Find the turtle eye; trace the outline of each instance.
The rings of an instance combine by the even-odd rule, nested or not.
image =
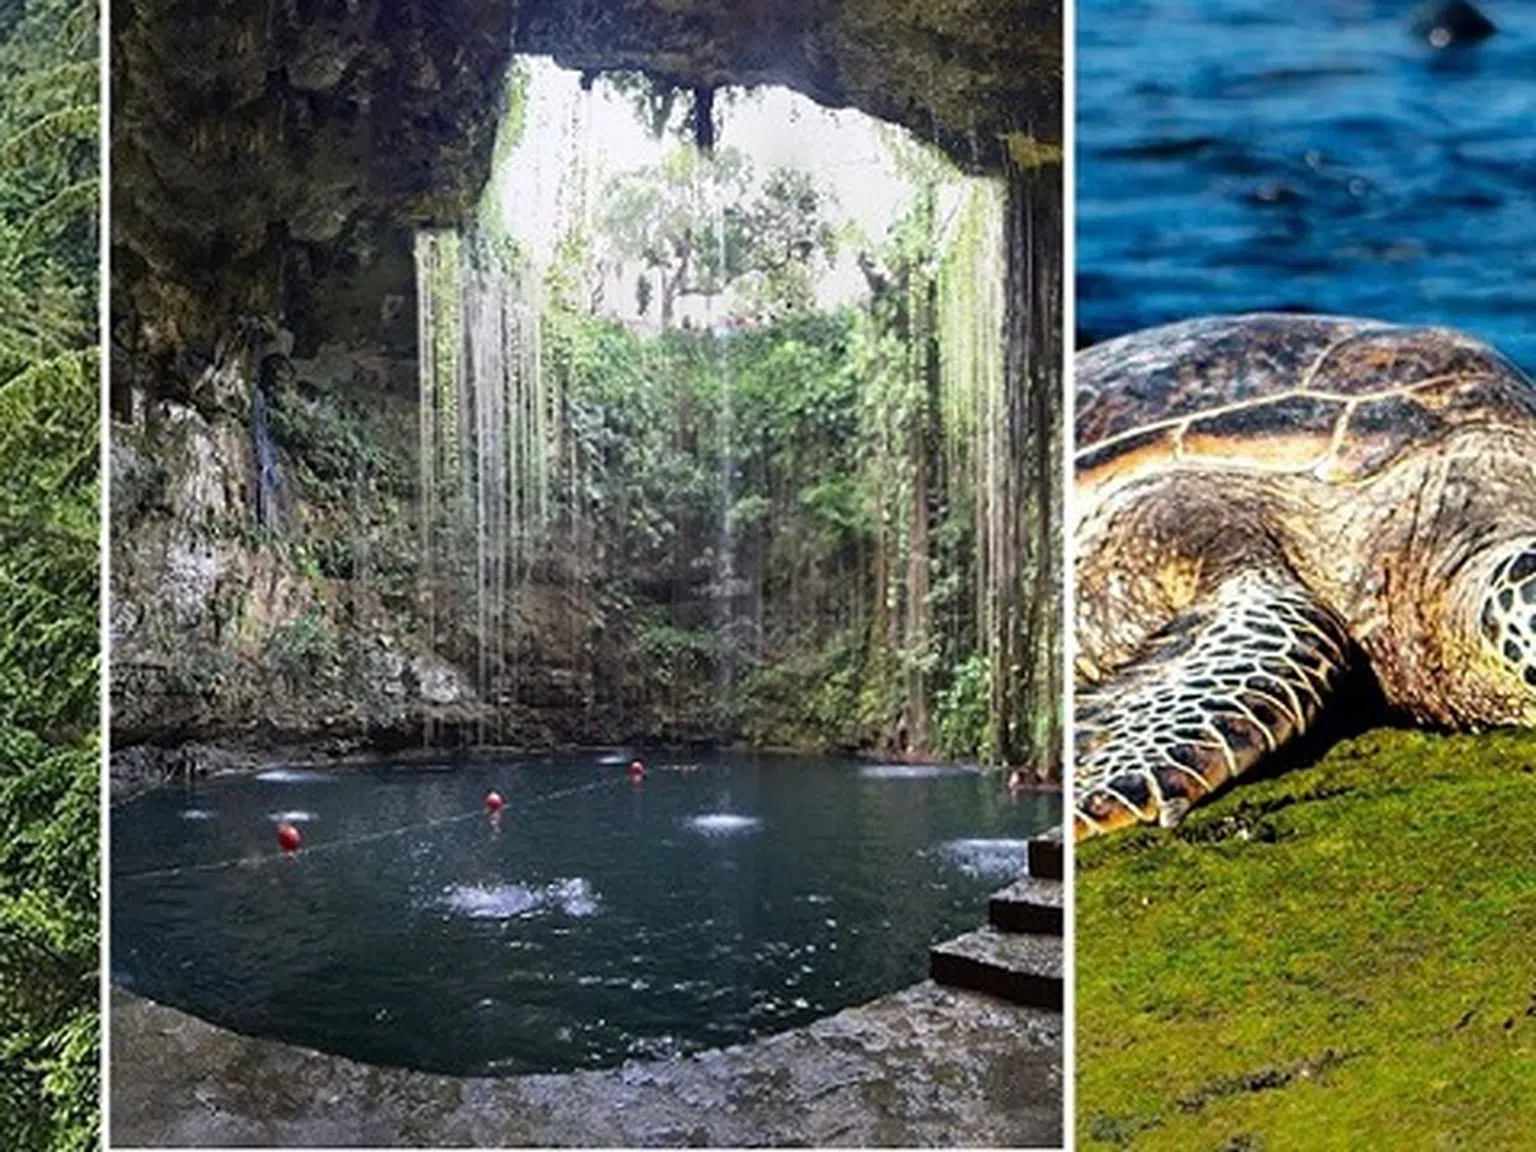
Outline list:
[[[1479,617],[1480,630],[1485,640],[1529,687],[1536,691],[1536,544],[1526,544],[1522,549],[1507,556],[1496,565]]]

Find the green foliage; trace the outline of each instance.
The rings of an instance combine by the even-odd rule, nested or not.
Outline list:
[[[500,212],[511,156],[523,138],[526,129],[528,94],[531,78],[531,72],[526,59],[515,57],[508,70],[504,95],[505,104],[502,109],[493,150],[491,177],[482,193],[478,208],[478,214],[483,224],[493,220]]]
[[[405,498],[411,494],[410,484],[395,453],[389,451],[366,411],[340,393],[296,385],[277,390],[270,413],[273,440],[286,451],[306,492],[317,501],[347,503],[356,500],[359,490]]]
[[[284,525],[278,545],[289,549],[299,572],[312,582],[361,580],[394,611],[406,610],[414,603],[419,575],[419,536],[408,512],[415,500],[415,479],[406,474],[406,462],[395,447],[403,430],[390,426],[390,411],[344,390],[318,388],[302,380],[275,388],[269,413],[271,436],[281,455],[283,477],[303,511]],[[114,488],[114,515],[119,502],[119,485]]]
[[[857,388],[845,362],[855,315],[812,316],[774,327],[740,332],[722,341],[704,332],[673,332],[649,341],[615,323],[567,311],[547,318],[544,359],[567,382],[571,429],[584,470],[577,488],[587,514],[596,516],[617,547],[642,549],[630,558],[643,564],[658,560],[653,551],[679,542],[713,540],[723,511],[723,400],[729,388],[734,425],[730,446],[733,499],[728,515],[737,531],[804,532],[834,542],[868,524],[847,474],[855,465],[849,442],[857,421],[852,409]]]
[[[670,326],[676,301],[685,294],[719,294],[740,273],[742,238],[737,216],[719,211],[719,207],[742,199],[751,176],[746,158],[733,149],[722,149],[712,157],[702,157],[694,148],[683,146],[671,151],[660,163],[618,176],[608,187],[600,213],[600,228],[615,254],[661,276],[661,322]]]
[[[839,236],[831,221],[834,199],[803,170],[777,167],[759,182],[744,155],[726,147],[707,157],[685,145],[669,153],[660,163],[618,176],[608,187],[599,216],[599,234],[606,250],[660,277],[660,322],[670,328],[677,300],[684,295],[731,295],[731,306],[739,313],[762,321],[806,314],[814,307],[816,279],[835,261]],[[648,305],[651,287],[639,292]]]
[[[19,345],[0,338],[0,378],[10,375],[7,353],[33,359],[39,343],[60,334],[58,325],[67,322],[78,336],[94,319],[97,252],[97,161],[99,147],[95,55],[95,6],[56,2],[29,5],[13,35],[0,46],[0,314],[7,314],[5,338],[25,334]]]
[[[88,352],[63,352],[0,383],[0,458],[8,462],[0,472],[0,723],[14,725],[61,743],[78,738],[94,721],[98,632],[94,609],[96,598],[97,523],[95,422],[97,386],[95,350]]]
[[[646,662],[649,673],[660,684],[668,687],[690,677],[696,679],[708,672],[720,657],[721,643],[718,633],[712,628],[688,629],[677,627],[653,609],[642,618],[636,632],[636,647]]]
[[[830,220],[831,196],[804,171],[780,166],[769,173],[759,194],[739,212],[743,271],[751,277],[741,294],[740,306],[748,315],[774,318],[809,312],[815,304],[815,286],[821,272],[837,259],[838,235]]]
[[[955,668],[949,685],[937,695],[935,710],[935,743],[937,750],[949,757],[990,761],[996,753],[991,745],[992,731],[990,720],[991,694],[990,665],[984,654],[974,653]]]
[[[227,690],[236,671],[236,656],[230,649],[207,642],[186,644],[178,654],[178,658],[168,675],[167,688],[172,694],[212,704]]]
[[[323,609],[316,605],[311,605],[292,621],[274,631],[267,642],[266,659],[272,668],[293,682],[299,683],[316,678],[335,665],[341,654],[340,641],[336,631]]]
[[[748,670],[742,689],[743,734],[753,745],[828,751],[849,751],[879,747],[888,736],[894,703],[880,690],[886,681],[877,673],[880,654],[868,651],[862,636],[847,630],[831,638],[823,646],[779,655],[777,659]]]
[[[513,547],[534,582],[566,589],[572,614],[603,636],[577,645],[573,671],[591,703],[680,718],[707,706],[723,724],[738,714],[755,740],[998,756],[996,688],[1012,672],[989,637],[1003,631],[997,597],[1000,510],[1014,499],[1005,462],[990,439],[1001,382],[1001,291],[988,292],[1001,243],[984,195],[956,222],[968,190],[935,151],[891,142],[910,193],[877,250],[865,240],[858,261],[871,289],[864,306],[818,312],[817,290],[851,228],[837,223],[837,205],[807,170],[776,168],[759,177],[738,151],[675,148],[658,163],[610,180],[594,212],[566,230],[544,275],[540,373],[517,376],[519,460],[538,459],[537,476],[519,474],[509,490],[537,489],[538,542],[529,550],[520,532]],[[435,233],[420,244],[432,370],[441,381],[459,381],[465,303],[479,299],[469,240]],[[480,547],[461,485],[465,401],[452,399],[427,409],[431,451],[423,456],[444,570]],[[616,273],[627,277],[639,266],[638,300],[662,317],[658,336],[595,315]],[[621,80],[660,122],[672,113],[668,90]],[[677,318],[680,297],[710,296],[707,328]],[[526,276],[527,258],[504,252],[505,276]]]
[[[907,745],[914,750],[990,760],[998,754],[993,710],[997,659],[982,637],[986,596],[977,559],[984,519],[996,505],[993,455],[980,446],[1001,361],[1001,327],[985,341],[986,314],[967,327],[952,315],[967,304],[989,304],[978,287],[967,297],[939,292],[940,269],[958,281],[989,256],[982,212],[969,212],[957,233],[940,226],[940,191],[954,175],[925,150],[907,149],[900,158],[914,180],[913,195],[876,255],[889,280],[864,309],[815,311],[817,264],[837,251],[832,202],[802,171],[774,170],[759,184],[739,156],[724,150],[713,166],[685,147],[659,165],[615,181],[596,238],[583,237],[565,253],[572,263],[589,261],[602,243],[658,272],[665,330],[653,339],[584,313],[575,293],[556,291],[545,324],[545,361],[560,379],[571,443],[559,491],[568,538],[596,542],[582,567],[656,619],[639,629],[639,643],[673,704],[685,679],[712,685],[719,669],[741,669],[741,711],[749,739],[817,746]],[[668,329],[674,297],[684,291],[730,292],[738,321],[725,332]],[[720,637],[712,656],[680,640],[714,628]],[[945,330],[967,342],[945,362],[937,349]]]
[[[0,961],[0,1138],[8,1148],[82,1149],[95,1147],[97,1126],[98,963],[97,928],[98,749],[94,739],[83,739],[73,746],[58,748],[13,727],[0,730]]]
[[[16,25],[0,31],[0,461],[0,763],[0,1148],[92,1149],[98,1140],[98,817],[97,520],[96,191],[97,132],[94,6],[43,2],[27,6]]]

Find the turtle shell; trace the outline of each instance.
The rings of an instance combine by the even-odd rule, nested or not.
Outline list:
[[[1451,429],[1473,423],[1536,427],[1536,386],[1497,352],[1466,336],[1444,328],[1406,327],[1364,320],[1288,314],[1255,314],[1201,319],[1147,330],[1091,347],[1076,357],[1076,433],[1078,486],[1091,486],[1181,463],[1277,473],[1310,473],[1325,481],[1346,483],[1372,475],[1415,446],[1435,442]]]

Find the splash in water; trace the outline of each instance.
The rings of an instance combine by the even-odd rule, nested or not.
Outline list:
[[[319,818],[315,813],[304,810],[291,810],[287,811],[269,813],[269,819],[276,823],[303,823],[315,821]]]
[[[758,831],[762,822],[758,818],[729,813],[716,813],[693,817],[687,823],[690,828],[707,836],[726,836]]]
[[[944,857],[966,875],[979,878],[985,877],[1010,878],[1023,875],[1026,869],[1027,849],[1028,841],[1020,839],[959,839],[944,843],[942,851]]]
[[[268,783],[307,783],[324,781],[326,777],[320,772],[309,770],[286,768],[278,768],[260,772],[256,776],[257,780]]]
[[[557,909],[569,917],[589,917],[599,912],[599,900],[589,881],[582,877],[559,879],[539,888],[517,883],[490,885],[454,885],[444,890],[440,903],[453,913],[470,918],[503,920]]]

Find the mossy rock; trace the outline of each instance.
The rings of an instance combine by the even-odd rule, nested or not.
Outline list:
[[[1536,956],[1536,732],[1451,737],[1381,729],[1342,743],[1311,767],[1233,789],[1192,816],[1176,833],[1150,829],[1085,843],[1076,854],[1078,1148],[1536,1148]]]

